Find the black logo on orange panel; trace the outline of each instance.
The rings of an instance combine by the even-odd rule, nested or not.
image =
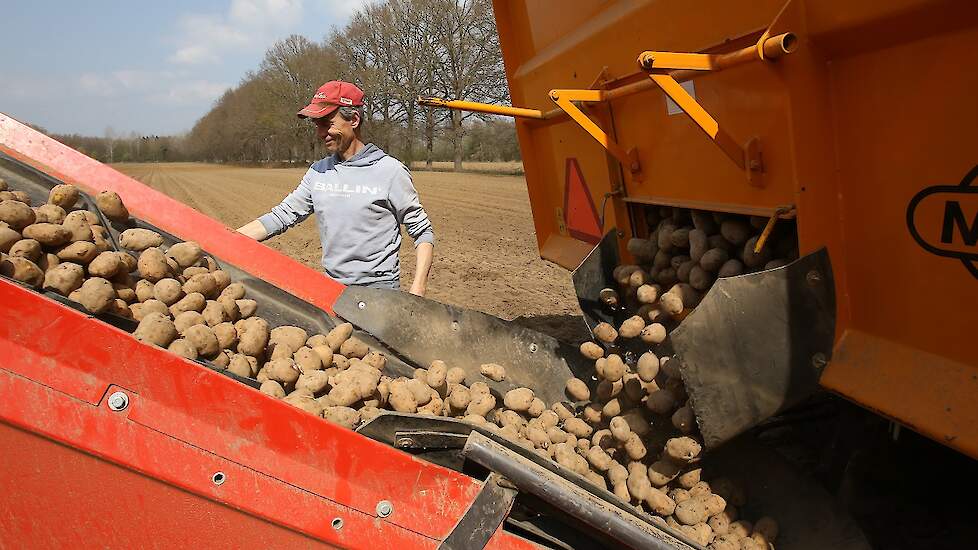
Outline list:
[[[958,259],[973,276],[978,280],[978,186],[973,185],[978,175],[978,165],[962,179],[959,185],[939,185],[926,188],[912,198],[907,209],[907,226],[912,236],[921,247],[935,255]]]

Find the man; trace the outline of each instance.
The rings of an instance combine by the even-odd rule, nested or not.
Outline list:
[[[421,296],[425,295],[428,275],[433,259],[434,234],[428,217],[420,202],[407,167],[374,145],[361,142],[363,92],[353,84],[332,80],[320,87],[309,105],[298,112],[298,117],[312,119],[329,155],[311,166],[296,189],[268,213],[238,229],[240,233],[260,241],[279,234],[315,213],[323,249],[322,262],[326,274],[344,284],[398,289],[400,274],[398,251],[401,243],[400,224],[404,225],[415,244],[417,260],[415,277],[409,292]]]

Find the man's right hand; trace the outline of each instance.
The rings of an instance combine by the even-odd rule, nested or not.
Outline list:
[[[258,241],[264,241],[268,236],[267,231],[261,221],[256,219],[237,229],[236,231],[242,234]]]

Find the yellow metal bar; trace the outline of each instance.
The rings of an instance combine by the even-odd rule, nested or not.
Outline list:
[[[540,110],[467,101],[457,100],[450,100],[434,97],[419,97],[417,103],[422,106],[426,106],[437,107],[508,116],[519,118],[525,118],[541,120],[545,118],[544,113]]]
[[[683,111],[689,117],[702,129],[739,168],[746,169],[744,149],[740,146],[724,131],[720,128],[719,124],[677,81],[667,74],[651,74],[650,77]]]
[[[551,99],[574,121],[586,131],[627,169],[632,173],[633,177],[638,181],[641,177],[641,168],[634,150],[626,151],[579,108],[574,102],[603,102],[605,92],[601,90],[566,90],[556,89],[549,93]]]

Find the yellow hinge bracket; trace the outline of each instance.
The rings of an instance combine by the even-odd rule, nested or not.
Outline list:
[[[620,162],[623,167],[631,173],[633,180],[642,181],[641,166],[639,162],[636,148],[631,148],[627,151],[612,138],[581,110],[575,102],[590,103],[596,103],[605,101],[603,91],[590,89],[581,90],[565,89],[550,90],[549,96],[561,110],[567,113],[569,117],[586,131],[613,156]]]

